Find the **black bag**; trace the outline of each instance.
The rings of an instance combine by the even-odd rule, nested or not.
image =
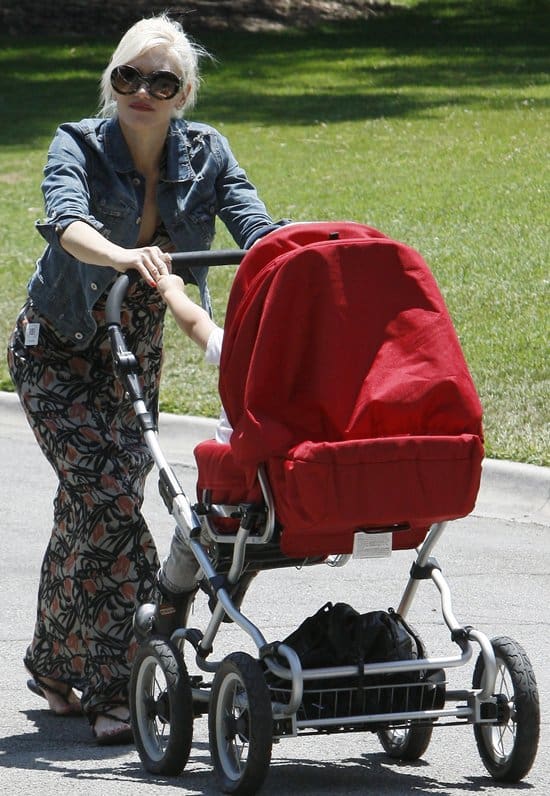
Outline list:
[[[291,634],[283,642],[296,651],[304,668],[312,668],[422,658],[424,654],[421,640],[400,615],[391,609],[387,612],[383,611],[374,611],[361,615],[349,605],[342,603],[333,604],[328,602],[316,614],[308,618]]]
[[[376,611],[360,614],[348,604],[328,602],[315,614],[307,619],[282,642],[296,651],[304,669],[351,665],[360,666],[357,676],[349,678],[340,678],[305,681],[302,710],[307,718],[391,712],[440,706],[444,700],[444,678],[441,672],[433,672],[427,676],[424,671],[406,672],[388,675],[367,676],[362,673],[362,664],[393,661],[421,659],[426,655],[420,638],[396,611]],[[272,681],[274,689],[288,687],[288,683]]]

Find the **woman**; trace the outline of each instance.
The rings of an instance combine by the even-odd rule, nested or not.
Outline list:
[[[141,364],[146,399],[153,411],[157,404],[161,357],[164,304],[155,287],[158,274],[170,261],[169,250],[204,250],[212,244],[215,217],[220,216],[240,248],[246,248],[275,225],[232,154],[226,139],[209,126],[184,121],[180,116],[194,103],[198,82],[198,58],[203,52],[186,37],[179,24],[164,15],[137,22],[123,37],[102,77],[102,117],[60,126],[49,150],[43,185],[47,219],[37,227],[48,243],[30,281],[27,299],[10,340],[8,358],[12,377],[39,445],[59,476],[52,535],[42,566],[35,631],[25,658],[31,690],[45,698],[54,714],[86,713],[100,745],[131,741],[127,701],[127,685],[133,648],[132,617],[136,604],[148,601],[158,564],[155,546],[140,511],[145,479],[152,463],[141,436],[131,407],[113,373],[104,315],[105,295],[118,273],[135,269],[141,277],[128,292],[123,319],[128,342]],[[185,277],[199,285],[203,306],[210,310],[205,268],[194,268]]]

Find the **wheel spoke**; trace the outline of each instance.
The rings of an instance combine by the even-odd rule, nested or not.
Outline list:
[[[235,745],[234,749],[236,761],[236,763],[240,773],[243,771],[243,761],[246,757],[245,753],[246,749],[245,743],[241,742],[240,744],[237,738],[235,738]]]
[[[162,693],[163,688],[165,688],[165,684],[164,681],[161,685],[157,676],[158,667],[155,667],[155,675],[153,679],[152,686],[152,694],[155,698]]]
[[[238,776],[242,773],[246,765],[248,738],[244,730],[248,729],[247,712],[247,701],[246,694],[238,682],[233,682],[231,686],[231,696],[227,700],[228,704],[224,707],[223,714],[224,737],[226,741],[225,748],[227,759],[231,761]]]

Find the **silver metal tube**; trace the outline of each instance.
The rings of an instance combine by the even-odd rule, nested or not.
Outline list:
[[[234,546],[233,556],[231,566],[227,575],[227,579],[230,584],[235,584],[242,572],[245,560],[247,539],[249,535],[249,530],[240,526]]]
[[[418,555],[417,560],[417,564],[420,566],[425,566],[433,550],[445,529],[448,523],[446,522],[441,522],[433,525],[424,541],[417,550]]]
[[[249,536],[246,544],[257,545],[263,545],[271,541],[274,532],[276,519],[274,503],[264,467],[259,465],[257,475],[260,486],[266,507],[266,519],[264,531],[260,536]],[[238,530],[236,534],[222,534],[217,532],[209,517],[205,515],[203,518],[203,522],[209,536],[212,540],[226,544],[234,542],[238,537]]]
[[[498,670],[496,659],[493,647],[487,636],[479,631],[470,627],[468,637],[476,641],[480,646],[485,668],[482,684],[482,688],[478,696],[481,701],[488,700],[492,698],[495,692],[495,687]]]
[[[397,713],[387,713],[320,719],[307,719],[296,721],[296,728],[301,729],[312,727],[327,727],[345,725],[355,725],[365,723],[392,722],[394,724],[401,721],[408,721],[416,719],[423,720],[434,720],[438,718],[453,718],[470,719],[472,715],[472,710],[468,707],[458,707],[454,709],[426,710]]]
[[[467,664],[472,656],[472,648],[469,644],[460,656],[436,658],[416,659],[365,664],[361,667],[354,665],[305,669],[301,669],[301,676],[304,681],[357,677],[360,673],[366,676],[375,675],[394,674],[402,672],[411,672],[427,670],[436,670],[448,668],[457,668]],[[269,660],[268,666],[275,675],[283,679],[290,680],[293,672]]]
[[[278,713],[285,715],[292,715],[297,712],[301,704],[303,695],[303,682],[301,662],[296,652],[290,646],[281,643],[276,651],[287,659],[291,671],[281,666],[274,660],[268,657],[264,659],[267,666],[276,676],[283,677],[288,674],[291,684],[291,694],[289,703],[285,705],[278,703]]]
[[[155,463],[159,469],[165,469],[168,467],[168,463],[160,446],[157,432],[152,430],[148,430],[144,432],[144,437],[155,462]]]
[[[463,626],[458,621],[454,615],[452,608],[452,599],[450,589],[441,571],[434,569],[431,574],[432,580],[436,586],[440,594],[442,613],[446,624],[451,631],[460,630]]]
[[[258,479],[262,493],[267,509],[266,529],[262,537],[266,542],[271,540],[275,526],[275,509],[273,497],[265,471],[264,465],[260,465],[258,468]]]
[[[222,588],[217,591],[218,604],[214,610],[212,618],[205,632],[201,646],[208,649],[212,646],[213,641],[223,617],[222,607],[225,612],[239,627],[251,637],[258,649],[266,645],[266,641],[260,630],[235,607],[227,591]],[[190,546],[205,576],[209,580],[215,578],[217,574],[206,552],[198,540],[190,540]]]
[[[319,680],[343,677],[355,677],[359,674],[370,675],[394,674],[402,672],[411,672],[425,670],[435,670],[449,668],[457,668],[466,664],[472,658],[472,649],[470,644],[460,656],[394,661],[380,663],[364,664],[363,668],[355,665],[314,669],[304,669],[302,675],[305,680]]]
[[[427,564],[429,557],[445,528],[447,523],[443,522],[432,525],[423,543],[417,549],[416,565],[423,566]],[[415,597],[420,581],[410,576],[397,609],[397,612],[404,618],[406,618]]]

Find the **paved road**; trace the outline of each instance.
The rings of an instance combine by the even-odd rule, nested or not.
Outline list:
[[[21,659],[32,629],[38,572],[50,525],[54,477],[37,448],[13,396],[0,394],[0,453],[1,511],[4,542],[0,570],[0,685],[2,700],[0,715],[0,793],[20,794],[116,796],[218,794],[212,775],[204,720],[197,721],[191,758],[183,775],[174,780],[155,779],[143,770],[134,748],[102,749],[95,746],[85,720],[53,718],[27,689]],[[488,464],[475,514],[451,525],[435,553],[451,585],[455,613],[461,621],[475,625],[492,636],[506,633],[525,645],[536,671],[542,703],[543,726],[538,758],[530,775],[517,791],[546,796],[550,786],[550,616],[550,472],[536,468],[517,468],[504,463]],[[341,794],[464,794],[475,792],[492,795],[517,789],[496,787],[481,764],[470,727],[437,728],[424,760],[410,766],[392,762],[383,755],[375,735],[311,736],[285,740],[274,747],[272,767],[263,792],[266,796],[312,796]],[[400,553],[388,561],[353,562],[339,571],[321,567],[302,572],[290,571],[260,574],[244,607],[270,640],[280,638],[328,599],[346,601],[363,611],[397,604],[410,564],[410,553]],[[160,442],[190,495],[193,488],[192,440],[209,436],[209,423],[163,417]],[[449,653],[448,633],[442,629],[436,592],[426,583],[411,616],[433,654]],[[162,555],[166,551],[171,532],[171,520],[156,494],[155,479],[151,477],[145,510]],[[228,625],[218,654],[248,647],[238,630]],[[457,685],[469,686],[472,672],[462,670],[454,675]],[[199,627],[206,608],[200,605],[194,615]]]

